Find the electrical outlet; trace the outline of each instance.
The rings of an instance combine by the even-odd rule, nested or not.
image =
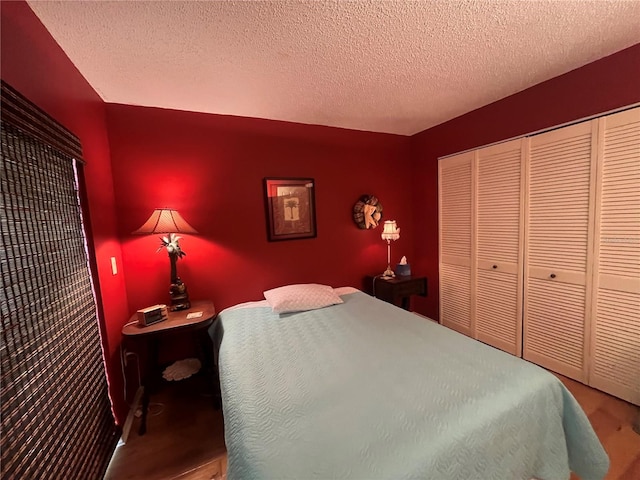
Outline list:
[[[127,352],[126,350],[123,356],[123,362],[125,367],[129,365],[128,364],[127,360],[129,356],[135,356],[137,361],[137,354],[134,352]]]

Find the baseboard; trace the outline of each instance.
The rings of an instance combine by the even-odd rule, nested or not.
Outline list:
[[[123,427],[122,436],[122,443],[126,444],[136,412],[140,403],[143,392],[144,387],[140,386],[137,390],[134,398],[133,403],[130,409]]]

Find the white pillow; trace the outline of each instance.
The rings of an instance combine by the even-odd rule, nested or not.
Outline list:
[[[318,284],[296,284],[279,287],[264,292],[264,296],[268,304],[271,306],[274,313],[282,313],[293,312],[317,309],[336,304],[340,304],[344,302],[334,291],[332,287]]]

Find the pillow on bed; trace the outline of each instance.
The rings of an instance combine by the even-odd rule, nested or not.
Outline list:
[[[285,313],[317,309],[336,304],[343,303],[342,299],[335,293],[332,287],[318,284],[296,284],[276,288],[264,292],[264,296],[267,302],[272,308],[274,313]]]

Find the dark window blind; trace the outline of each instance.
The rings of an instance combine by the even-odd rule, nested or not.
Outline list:
[[[46,135],[35,135],[39,127],[37,119],[45,114],[3,83],[2,88],[3,109],[8,93],[19,104],[18,113],[24,109],[35,122],[27,129],[17,126],[3,114],[1,124],[0,210],[0,299],[1,327],[0,337],[1,375],[0,391],[1,437],[1,478],[9,479],[102,479],[118,438],[108,396],[107,384],[81,214],[75,165],[69,150],[45,141]],[[57,125],[57,135],[63,135],[66,143],[81,152],[78,139]]]

